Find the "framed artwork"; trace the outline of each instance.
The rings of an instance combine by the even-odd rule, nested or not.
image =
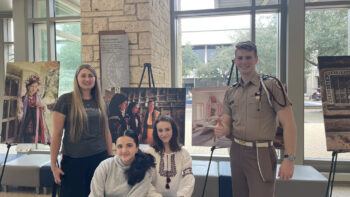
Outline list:
[[[185,112],[186,92],[184,88],[123,88],[118,89],[118,92],[112,96],[108,103],[109,123],[113,141],[126,129],[133,129],[138,135],[141,144],[153,144],[153,139],[152,135],[153,131],[153,124],[159,115],[169,115],[174,119],[179,131],[179,142],[184,145],[185,139]]]
[[[328,151],[349,152],[350,150],[350,56],[319,56],[318,58],[321,94],[325,128],[327,148]]]
[[[1,135],[1,142],[18,143],[40,143],[45,144],[49,143],[52,129],[51,111],[58,97],[59,71],[59,62],[51,61],[49,62],[20,62],[8,63],[6,69],[4,108],[3,125]]]

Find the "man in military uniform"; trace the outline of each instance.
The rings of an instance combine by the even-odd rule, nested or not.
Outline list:
[[[276,78],[264,77],[260,76],[256,71],[256,65],[258,61],[257,49],[253,42],[247,41],[236,44],[235,59],[235,63],[240,73],[241,79],[226,91],[224,102],[224,114],[218,123],[215,129],[215,135],[218,137],[226,136],[233,140],[230,151],[233,197],[270,197],[274,196],[274,192],[276,172],[277,157],[272,141],[274,139],[277,126],[276,115],[284,130],[284,137],[285,155],[280,167],[278,176],[283,180],[288,180],[293,176],[296,147],[296,126],[293,115],[291,104],[287,97],[284,89],[282,85]]]

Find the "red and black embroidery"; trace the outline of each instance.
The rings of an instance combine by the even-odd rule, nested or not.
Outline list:
[[[164,177],[173,177],[177,174],[176,170],[175,155],[176,154],[171,154],[170,159],[170,171],[169,168],[169,164],[168,155],[166,155],[166,158],[167,162],[165,167],[165,164],[164,159],[165,155],[163,154],[161,154],[159,170],[159,174]],[[167,167],[167,169],[164,168]]]

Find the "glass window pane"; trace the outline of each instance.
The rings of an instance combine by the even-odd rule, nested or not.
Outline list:
[[[225,86],[232,63],[234,53],[232,44],[236,43],[236,42],[249,39],[251,34],[250,25],[251,15],[233,15],[231,16],[215,16],[209,17],[183,18],[179,20],[179,29],[180,31],[178,36],[181,40],[177,42],[182,44],[179,50],[181,55],[181,59],[182,65],[177,65],[182,68],[182,73],[183,87],[187,88],[187,93],[186,98],[190,100],[191,96],[189,90],[194,87],[212,87]],[[201,147],[191,146],[191,133],[192,115],[191,113],[192,107],[190,103],[186,109],[186,123],[186,147],[194,154],[199,154],[208,153],[208,147]],[[227,149],[220,149],[215,153],[219,155],[227,155],[228,153]]]
[[[256,0],[256,5],[262,6],[261,5],[263,6],[264,5],[275,5],[280,3],[280,1],[278,0]]]
[[[219,8],[236,7],[251,6],[251,0],[179,0],[179,10],[183,11],[188,10],[193,10],[212,9]]]
[[[192,81],[198,80],[202,83],[193,83],[192,85],[197,87],[202,86],[208,86],[207,82],[212,81],[216,84],[212,86],[221,86],[225,84],[224,81],[227,80],[227,74],[221,74],[228,72],[231,66],[231,61],[233,58],[233,51],[232,44],[244,40],[248,40],[250,37],[250,15],[235,15],[233,16],[225,16],[205,17],[181,19],[180,23],[181,25],[181,33],[180,37],[182,46],[183,80],[189,82],[188,78],[192,78]],[[220,83],[216,83],[219,79]],[[186,87],[188,84],[184,84]]]
[[[80,36],[81,32],[80,27],[80,22],[71,22],[67,23],[56,23],[56,44],[57,60],[60,61],[59,91],[59,95],[73,90],[73,81],[76,68],[81,64],[81,38]]]
[[[266,13],[262,14],[256,14],[256,43],[258,50],[259,64],[258,62],[257,70],[262,73],[271,75],[276,76],[278,75],[277,71],[279,54],[278,53],[278,28],[279,30],[278,21],[278,17],[279,17],[277,13]]]
[[[11,91],[10,95],[13,96],[18,96],[19,94],[19,80],[17,79],[12,79],[11,82]]]
[[[6,129],[8,122],[4,122],[2,123],[1,138],[1,142],[5,142],[6,138]]]
[[[234,7],[251,6],[251,0],[218,0],[214,2],[216,3],[215,8],[221,8]]]
[[[7,19],[4,19],[4,24],[3,22],[4,28],[4,42],[14,42],[13,25],[13,19],[11,18]]]
[[[305,159],[322,159],[331,160],[331,152],[327,152],[326,147],[326,141],[323,116],[318,77],[319,75],[317,67],[317,57],[323,55],[332,56],[349,55],[349,46],[348,42],[349,38],[349,22],[350,18],[349,9],[317,9],[306,11],[305,16],[305,66],[304,119],[304,149]],[[343,153],[338,155],[338,160],[350,160],[350,153]]]
[[[47,28],[46,24],[34,24],[34,46],[35,52],[34,50],[35,56],[35,61],[43,61],[48,60],[47,36]]]
[[[348,0],[305,0],[306,3],[313,2],[331,2],[335,1],[339,2],[340,1],[348,2]]]
[[[4,100],[3,105],[3,117],[2,115],[3,119],[9,118],[8,117],[9,104],[9,100]]]
[[[17,110],[16,112],[17,109],[17,100],[13,99],[11,100],[10,101],[10,108],[9,117],[15,117],[16,115]]]
[[[10,62],[14,62],[14,44],[4,44],[4,57],[5,63]]]
[[[7,135],[7,140],[5,141],[14,140],[15,135],[14,137],[14,135],[16,130],[16,122],[15,120],[11,120],[8,124],[9,124],[9,127]]]
[[[55,3],[55,16],[79,16],[80,14],[80,0],[56,0]]]
[[[46,0],[33,0],[33,18],[45,18],[47,16],[46,9]]]

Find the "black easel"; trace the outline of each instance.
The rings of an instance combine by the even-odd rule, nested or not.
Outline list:
[[[7,142],[6,141],[7,146],[7,150],[3,164],[3,166],[0,179],[0,185],[1,185],[4,172],[6,165],[7,160],[10,148],[11,148],[12,144]]]
[[[155,87],[155,86],[152,70],[151,63],[144,63],[144,66],[141,78],[139,84],[138,88],[139,87],[140,89],[143,80],[144,74],[147,67],[148,74],[148,77],[149,87],[151,87],[151,81],[154,89]]]
[[[211,155],[210,155],[208,167],[205,179],[204,186],[201,197],[204,197],[204,195],[206,187],[207,180],[209,172],[212,159],[212,156],[214,151],[216,147],[215,145],[211,147]]]
[[[330,170],[328,180],[327,188],[326,193],[326,197],[331,197],[332,195],[333,186],[334,182],[334,178],[336,170],[337,158],[339,152],[337,151],[333,151],[332,154],[332,158]]]
[[[204,186],[202,193],[202,196],[200,197],[204,197],[204,195],[206,187],[208,176],[209,172],[212,159],[212,157],[213,153],[216,148],[215,144],[214,146],[211,147],[211,153],[210,155],[208,167],[205,179]],[[232,65],[231,65],[229,77],[227,82],[227,86],[231,85],[230,84],[230,83],[232,76],[234,65],[234,60],[232,60]],[[238,71],[236,66],[236,82],[238,82]]]

